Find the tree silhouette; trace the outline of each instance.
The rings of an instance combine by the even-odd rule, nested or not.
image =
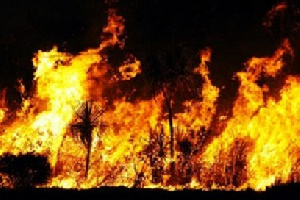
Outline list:
[[[174,136],[173,117],[174,101],[181,101],[180,96],[186,97],[190,96],[197,93],[195,85],[193,76],[196,76],[193,72],[194,67],[197,66],[197,57],[195,52],[189,48],[185,48],[181,46],[177,46],[177,47],[164,50],[161,51],[156,54],[153,54],[148,57],[145,65],[144,74],[146,74],[145,78],[150,88],[150,94],[154,96],[162,92],[164,96],[166,108],[167,108],[169,124],[170,142],[170,152],[172,158],[174,155]]]
[[[174,161],[175,149],[174,145],[175,141],[175,135],[173,122],[174,108],[176,109],[175,104],[183,101],[189,99],[194,99],[198,98],[198,89],[195,85],[202,85],[195,82],[198,80],[202,81],[202,78],[194,78],[199,75],[194,74],[194,67],[198,65],[199,61],[197,54],[193,49],[178,45],[179,46],[172,47],[165,49],[159,50],[155,53],[147,57],[143,70],[144,72],[146,83],[150,89],[149,93],[151,97],[155,96],[160,93],[162,93],[164,97],[166,111],[168,114],[169,130],[170,140],[169,138],[170,150],[170,156],[173,161],[170,164],[170,168],[171,180],[169,180],[172,184],[176,182],[175,177],[175,163]]]
[[[75,123],[71,125],[72,131],[73,133],[78,136],[85,146],[87,150],[86,163],[86,179],[88,176],[89,162],[90,158],[92,139],[92,133],[94,128],[98,125],[99,117],[103,115],[103,110],[99,107],[94,104],[93,101],[86,101],[86,102],[82,104],[79,108],[76,113],[77,119]]]

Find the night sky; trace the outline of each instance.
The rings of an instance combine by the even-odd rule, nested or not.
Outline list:
[[[125,51],[131,52],[143,62],[143,58],[161,49],[170,49],[179,44],[195,50],[200,50],[209,46],[213,51],[211,67],[212,79],[218,87],[224,86],[229,87],[233,84],[231,79],[235,72],[241,70],[245,61],[252,56],[262,56],[271,55],[279,44],[282,34],[276,27],[271,30],[264,28],[262,24],[267,12],[279,1],[275,0],[194,0],[121,0],[113,5],[126,20],[126,34],[127,38]],[[61,51],[78,52],[99,45],[101,32],[107,21],[107,12],[108,5],[102,0],[12,0],[1,0],[0,5],[0,84],[0,88],[15,85],[17,78],[23,78],[28,89],[30,87],[33,75],[32,58],[35,52],[39,50],[49,50],[56,44]]]

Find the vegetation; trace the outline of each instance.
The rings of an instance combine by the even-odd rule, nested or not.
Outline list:
[[[77,117],[77,121],[72,125],[72,130],[75,135],[77,134],[87,149],[86,164],[86,179],[88,176],[89,162],[90,158],[92,139],[92,135],[93,129],[97,126],[98,122],[98,118],[103,114],[103,110],[98,107],[98,106],[94,105],[92,101],[86,101],[86,102],[82,104],[79,108],[76,113]]]
[[[35,187],[35,186],[45,184],[50,177],[51,173],[51,168],[47,158],[41,155],[37,155],[30,153],[31,154],[17,155],[5,154],[0,157],[0,174],[8,175],[10,182],[14,188]],[[1,187],[1,180],[0,182]],[[0,178],[1,179],[1,175]]]

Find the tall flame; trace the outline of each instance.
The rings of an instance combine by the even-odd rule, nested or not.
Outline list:
[[[186,108],[186,112],[177,115],[178,122],[177,123],[182,126],[189,127],[193,130],[198,130],[202,127],[205,127],[207,129],[210,127],[213,117],[216,111],[216,101],[219,95],[219,88],[213,86],[209,76],[210,73],[208,68],[207,63],[211,61],[211,49],[207,48],[201,52],[201,62],[198,68],[195,69],[194,72],[200,74],[202,77],[204,82],[202,86],[202,93],[198,95],[204,100],[200,101],[189,101],[183,102]]]
[[[297,157],[296,153],[299,146],[299,142],[297,142],[297,138],[299,130],[297,124],[298,117],[296,113],[299,108],[297,106],[297,97],[299,90],[298,79],[289,77],[284,87],[281,91],[281,99],[277,102],[272,97],[265,101],[263,96],[268,86],[260,87],[257,82],[261,75],[275,77],[284,65],[284,55],[288,54],[293,55],[289,42],[285,40],[281,48],[279,48],[271,58],[253,58],[248,61],[246,71],[237,73],[240,82],[239,95],[233,107],[233,117],[228,120],[227,126],[223,133],[211,143],[200,157],[208,168],[214,163],[218,157],[220,152],[224,151],[228,154],[236,139],[242,139],[254,143],[252,148],[247,155],[247,180],[246,185],[256,189],[265,189],[265,187],[275,183],[275,181],[287,182],[292,168],[297,161]],[[226,156],[220,159],[226,162]]]
[[[51,164],[52,172],[50,181],[42,187],[56,186],[66,188],[86,188],[102,186],[157,187],[176,189],[185,187],[198,188],[242,189],[250,187],[260,191],[279,182],[285,183],[299,180],[299,142],[300,125],[298,125],[300,108],[300,78],[295,76],[287,76],[278,99],[268,93],[272,89],[266,80],[261,86],[262,79],[276,80],[284,67],[286,57],[293,57],[293,51],[287,39],[271,57],[259,58],[254,57],[246,63],[246,69],[236,74],[240,82],[237,98],[232,109],[232,117],[221,116],[226,122],[224,130],[220,133],[215,130],[210,130],[216,116],[217,104],[220,90],[211,82],[208,64],[211,60],[211,49],[207,48],[201,52],[199,66],[193,71],[202,78],[202,90],[198,95],[202,100],[187,100],[183,102],[184,111],[171,117],[174,128],[175,139],[174,158],[169,156],[170,142],[169,123],[165,118],[163,91],[151,99],[130,101],[125,98],[110,97],[109,100],[103,97],[104,90],[113,84],[131,80],[141,73],[141,62],[131,54],[114,73],[107,59],[104,49],[113,46],[124,47],[125,42],[122,38],[125,29],[124,20],[114,9],[108,11],[108,25],[103,28],[102,42],[98,48],[86,50],[75,55],[64,52],[59,52],[57,46],[48,52],[38,51],[33,59],[35,70],[34,78],[35,90],[30,97],[20,79],[18,89],[22,97],[22,107],[17,111],[14,120],[7,118],[8,110],[5,101],[6,89],[0,93],[0,120],[2,133],[0,135],[0,155],[9,152],[16,155],[32,152],[46,156]],[[88,177],[84,176],[86,154],[88,150],[82,141],[73,136],[70,126],[76,119],[81,103],[93,99],[94,105],[103,108],[104,112],[97,116],[97,125],[92,132],[89,172]],[[213,135],[211,131],[216,131]]]

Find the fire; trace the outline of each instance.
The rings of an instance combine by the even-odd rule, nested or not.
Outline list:
[[[96,49],[89,49],[76,55],[59,51],[57,47],[47,52],[38,51],[33,59],[35,89],[30,96],[21,80],[18,81],[18,89],[22,98],[22,105],[12,120],[7,117],[9,110],[5,103],[5,89],[0,95],[0,119],[2,132],[0,136],[0,156],[8,152],[15,155],[31,153],[47,157],[51,167],[51,177],[48,183],[43,184],[38,187],[87,188],[105,186],[118,186],[175,189],[190,188],[213,189],[243,189],[250,187],[260,191],[279,182],[285,183],[299,180],[299,142],[300,125],[298,125],[300,108],[300,78],[296,76],[287,76],[278,96],[269,94],[273,87],[261,79],[277,80],[285,65],[287,57],[293,57],[294,53],[290,43],[286,39],[272,57],[252,58],[246,63],[246,69],[236,74],[239,82],[238,96],[232,109],[232,117],[225,115],[217,116],[217,106],[220,90],[211,81],[208,63],[211,62],[212,50],[208,48],[201,51],[199,67],[195,66],[194,73],[200,76],[202,80],[201,91],[197,94],[200,100],[186,100],[182,103],[184,110],[171,116],[173,102],[169,102],[169,114],[165,111],[166,95],[163,89],[150,99],[139,99],[131,100],[116,97],[104,98],[104,91],[113,85],[129,81],[142,73],[141,67],[142,63],[133,55],[129,55],[116,71],[110,65],[103,49],[115,46],[123,49],[126,41],[122,40],[125,28],[124,20],[113,8],[108,11],[108,24],[103,29],[102,43]],[[73,133],[72,124],[77,123],[82,116],[77,112],[87,112],[88,120],[81,119],[83,125],[89,124],[93,128],[76,138]],[[225,123],[224,130],[211,130],[214,123]],[[81,110],[82,102],[92,102],[91,110]],[[102,110],[93,116],[93,108]],[[8,176],[0,174],[6,180]],[[10,185],[7,180],[3,184]]]
[[[124,33],[125,29],[124,23],[125,21],[122,16],[117,15],[117,11],[114,9],[109,9],[108,12],[108,18],[109,18],[107,26],[103,28],[103,31],[104,35],[109,35],[108,38],[109,39],[104,39],[100,46],[100,49],[102,49],[109,46],[113,46],[117,45],[123,48],[125,44],[125,42],[124,40],[120,40],[120,35],[121,37]]]
[[[136,77],[136,75],[141,73],[141,69],[140,68],[141,62],[136,59],[136,58],[131,55],[124,63],[124,65],[119,67],[119,72],[121,73],[122,79],[123,80],[130,80],[132,78]]]
[[[1,91],[0,96],[0,122],[2,122],[4,120],[5,116],[5,107],[6,109],[5,101],[6,91],[5,89]]]
[[[286,9],[287,11],[288,6],[286,1],[281,1],[283,2],[280,2],[275,6],[267,13],[267,17],[263,24],[265,26],[270,28],[272,26],[274,19],[275,18],[281,13],[285,11]]]
[[[216,111],[216,101],[219,96],[219,88],[214,86],[209,78],[210,73],[206,64],[211,61],[211,49],[207,48],[207,49],[202,51],[200,56],[201,62],[199,67],[194,70],[195,73],[199,73],[202,77],[204,81],[202,88],[202,93],[198,95],[204,99],[200,102],[201,101],[187,101],[183,103],[186,107],[186,111],[177,115],[178,123],[179,125],[191,128],[193,130],[198,130],[202,127],[205,127],[207,129],[210,127],[213,117]]]
[[[3,118],[4,120],[5,115],[5,111],[1,109],[0,112],[0,120],[2,123]]]
[[[275,77],[282,68],[284,64],[283,56],[287,54],[293,55],[289,42],[285,40],[281,48],[277,50],[273,56],[269,58],[251,58],[247,64],[247,68],[245,72],[239,72],[237,75],[240,81],[239,96],[233,108],[233,117],[228,120],[227,126],[223,133],[211,143],[200,157],[208,168],[215,163],[217,158],[225,162],[234,142],[239,139],[248,143],[254,143],[246,156],[247,162],[245,166],[247,169],[247,180],[244,184],[256,189],[264,189],[278,181],[285,183],[289,180],[292,167],[296,164],[298,157],[296,153],[299,146],[297,139],[299,130],[297,124],[298,117],[296,113],[298,109],[297,104],[299,92],[299,79],[288,77],[286,84],[281,91],[281,100],[277,101],[271,98],[264,100],[265,93],[267,86],[261,88],[256,82],[261,75]],[[223,158],[218,154],[222,151],[226,152]]]

